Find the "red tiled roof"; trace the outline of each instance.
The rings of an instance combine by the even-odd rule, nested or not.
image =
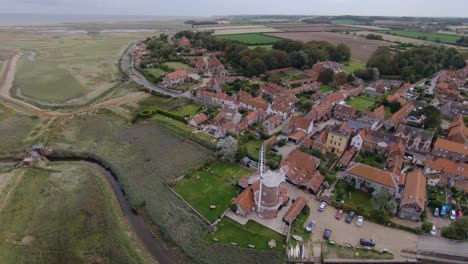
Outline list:
[[[195,116],[194,116],[192,120],[194,121],[196,125],[198,125],[208,120],[208,117],[203,113],[201,113],[199,114]]]
[[[396,188],[396,184],[390,172],[383,171],[379,169],[360,163],[352,163],[348,168],[346,171],[347,172],[354,175],[367,180],[383,185],[388,186],[386,187]]]
[[[297,141],[300,141],[305,138],[305,132],[301,130],[298,130],[294,132],[289,135],[288,137],[293,139]]]
[[[437,171],[454,175],[458,175],[464,177],[466,181],[467,179],[468,181],[468,164],[463,163],[459,163],[449,160],[441,158],[433,158],[426,161],[426,168],[429,168],[433,170]]]
[[[402,199],[401,204],[406,204],[417,203],[420,208],[424,210],[425,206],[426,196],[426,179],[421,170],[417,170],[410,172],[406,175],[406,179],[405,186]]]
[[[468,144],[451,141],[445,139],[439,138],[437,138],[436,143],[435,141],[434,148],[436,148],[446,150],[455,153],[459,153],[464,155],[468,155]]]
[[[179,78],[183,78],[187,76],[187,71],[183,70],[176,70],[176,71],[168,73],[167,75],[166,73],[166,78],[168,78],[170,80],[174,80]]]
[[[255,206],[254,196],[253,194],[252,187],[247,187],[238,197],[234,199],[233,204],[237,204],[241,207],[244,212],[250,212]]]
[[[287,222],[290,223],[292,223],[304,208],[307,204],[307,200],[303,197],[298,197],[286,213],[283,219]]]

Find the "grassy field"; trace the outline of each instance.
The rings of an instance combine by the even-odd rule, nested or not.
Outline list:
[[[0,144],[0,156],[10,153],[25,150],[30,142],[25,142],[28,135],[33,128],[38,122],[38,120],[30,117],[12,113],[10,110],[6,110],[0,114],[0,133],[1,137]]]
[[[187,176],[182,181],[178,182],[174,188],[175,191],[179,194],[199,212],[212,223],[228,208],[229,208],[231,199],[236,196],[240,189],[236,185],[240,177],[247,176],[252,172],[247,169],[243,168],[238,165],[226,163],[218,161],[211,164],[204,169]],[[216,209],[210,209],[210,205],[215,205]]]
[[[216,226],[217,230],[207,236],[207,240],[213,241],[213,237],[217,239],[222,243],[237,243],[238,247],[248,248],[249,245],[254,245],[256,249],[264,250],[283,251],[283,247],[285,242],[285,237],[282,235],[253,221],[248,221],[246,225],[241,225],[234,221],[226,217]],[[271,239],[275,240],[277,244],[276,248],[270,249],[268,243]]]
[[[311,232],[306,232],[305,227],[308,223],[309,222],[306,223],[307,220],[310,214],[310,208],[307,208],[305,212],[301,213],[298,218],[294,221],[291,227],[291,232],[293,235],[297,235],[301,237],[306,241],[308,241],[309,240],[311,236]]]
[[[62,163],[51,168],[60,172],[53,173],[48,171],[34,169],[16,170],[17,177],[24,173],[18,185],[0,215],[0,238],[0,262],[5,264],[12,263],[86,263],[92,260],[98,260],[102,263],[155,263],[133,235],[126,223],[112,190],[107,184],[106,179],[96,169],[77,163]]]
[[[26,31],[18,33],[13,31],[1,31],[0,36],[0,49],[12,50],[23,53],[17,67],[13,90],[15,96],[25,98],[42,105],[66,104],[74,104],[85,103],[101,94],[117,84],[120,79],[120,75],[117,64],[122,54],[129,44],[145,37],[148,33],[104,33],[88,34],[54,35]],[[16,40],[21,33],[21,41]]]
[[[455,44],[456,42],[460,37],[455,35],[442,34],[438,33],[428,33],[412,31],[393,30],[391,31],[384,31],[381,33],[388,33],[405,37],[420,39],[431,41],[441,42],[451,44]]]
[[[351,206],[354,208],[360,208],[366,212],[366,213],[370,213],[373,209],[371,199],[371,195],[367,193],[357,190],[352,190],[350,191],[345,193],[344,198],[343,196],[344,204],[346,204]],[[334,197],[335,201],[337,197],[336,198],[337,193],[335,192]]]
[[[184,63],[180,62],[167,62],[163,64],[170,68],[175,70],[186,69],[190,68],[190,66]]]
[[[295,80],[311,78],[309,76],[293,70],[294,71],[289,71],[280,73],[276,73],[269,76],[269,78],[276,79],[278,79],[284,82],[287,81],[291,81]]]
[[[328,243],[324,242],[324,252],[322,253],[325,259],[329,258],[336,259],[336,258],[343,259],[370,259],[392,259],[395,257],[389,253],[379,253],[378,251],[374,250],[359,249],[355,248],[350,248],[343,246],[339,245],[335,245]]]
[[[357,21],[350,19],[335,19],[330,21],[334,24],[338,24],[353,25],[357,25],[361,24]]]
[[[259,155],[259,151],[260,147],[263,142],[262,140],[251,140],[247,142],[246,143],[247,153],[250,158],[256,160],[258,160]]]
[[[321,87],[316,91],[320,93],[324,93],[334,90],[332,89],[334,88],[329,85],[321,85]]]
[[[144,70],[147,73],[152,74],[156,77],[161,77],[165,75],[166,75],[167,72],[160,68],[148,68]]]
[[[352,60],[344,64],[344,67],[343,67],[345,71],[349,73],[353,73],[355,70],[365,68],[366,66],[366,64],[362,62],[354,60]],[[349,65],[346,65],[347,64]]]
[[[272,45],[256,45],[252,46],[248,46],[249,49],[263,48],[267,50],[271,50],[272,49]]]
[[[352,98],[346,101],[346,104],[352,107],[358,111],[363,111],[368,109],[374,105],[376,100],[376,98],[367,96],[365,95],[359,95],[359,96]]]
[[[48,141],[55,144],[58,149],[62,148],[77,153],[88,153],[94,157],[98,157],[111,166],[123,188],[131,205],[144,211],[147,221],[153,230],[172,243],[167,246],[175,250],[180,247],[183,253],[193,259],[180,262],[187,263],[194,261],[208,263],[230,263],[239,264],[265,261],[269,263],[281,263],[281,255],[276,252],[266,252],[240,249],[219,243],[213,244],[208,242],[205,238],[208,227],[206,223],[193,215],[192,210],[173,194],[166,186],[174,181],[174,179],[186,173],[190,170],[212,159],[214,153],[184,138],[179,137],[154,124],[132,124],[109,111],[101,110],[97,115],[83,116],[70,120],[56,122],[57,128],[54,135],[49,135]],[[171,99],[152,97],[152,99],[144,102],[146,105],[158,102],[163,105],[173,105],[178,102]]]
[[[229,35],[217,35],[216,37],[221,39],[225,39],[239,41],[248,44],[270,44],[280,40],[279,38],[264,35],[260,34],[233,34]]]
[[[171,112],[173,112],[179,115],[184,116],[188,116],[192,117],[196,115],[200,110],[200,105],[196,104],[187,104],[182,106],[181,106],[171,110]]]

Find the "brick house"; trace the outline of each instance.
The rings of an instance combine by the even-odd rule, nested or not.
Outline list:
[[[316,194],[319,190],[324,180],[324,178],[317,169],[320,163],[320,159],[308,154],[302,152],[298,150],[293,150],[288,156],[281,164],[281,170],[285,171],[286,175],[286,180],[291,183],[299,187],[307,190],[312,193]]]
[[[208,119],[208,117],[203,113],[201,113],[195,116],[189,121],[189,125],[194,126],[192,127],[197,127],[201,124],[207,121]]]
[[[333,117],[336,119],[344,121],[348,120],[352,118],[356,115],[356,110],[350,106],[344,105],[338,104],[340,105],[336,105],[333,110]]]
[[[273,115],[263,122],[262,127],[262,128],[265,132],[269,133],[274,129],[276,128],[282,124],[282,117],[279,115]]]
[[[351,162],[346,171],[344,179],[348,182],[352,182],[354,180],[356,189],[364,189],[373,188],[374,190],[378,190],[383,188],[387,190],[390,194],[395,195],[397,189],[397,185],[399,178],[398,176],[386,171],[381,170],[364,164],[355,162]]]
[[[328,129],[327,127],[323,129],[322,130],[321,132],[310,138],[305,139],[303,143],[303,146],[308,149],[315,149],[319,150],[323,153],[325,153],[325,145],[327,141],[328,135]]]
[[[448,130],[447,137],[446,139],[452,141],[460,143],[468,143],[468,128],[465,126],[464,119],[463,115],[457,115],[459,116],[455,117],[450,126]]]
[[[183,70],[178,70],[167,74],[166,74],[163,80],[163,84],[166,86],[176,86],[180,85],[184,83],[189,79],[187,71]]]
[[[391,116],[389,119],[384,122],[384,125],[387,129],[396,128],[403,122],[414,109],[414,106],[412,102],[409,103],[405,105]]]
[[[457,162],[462,162],[464,163],[468,162],[468,143],[462,143],[446,140],[447,139],[438,138],[435,143],[432,151],[432,155],[450,160]]]
[[[431,144],[434,136],[434,132],[405,125],[400,127],[396,133],[396,135],[402,138],[407,149],[417,152],[422,153],[429,153],[431,150]]]
[[[346,124],[341,124],[343,125],[336,125],[332,127],[329,131],[325,147],[326,152],[329,152],[334,153],[338,155],[338,157],[342,155],[343,153],[347,148],[351,133]]]
[[[421,217],[422,212],[425,210],[426,196],[426,178],[421,170],[416,170],[406,174],[405,178],[403,195],[400,204],[400,209],[398,213],[398,217],[414,221],[418,221]]]
[[[227,76],[228,74],[224,66],[217,58],[214,54],[210,54],[208,57],[208,67],[213,75],[216,76]]]

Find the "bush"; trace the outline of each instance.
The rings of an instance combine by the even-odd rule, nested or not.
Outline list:
[[[280,140],[279,140],[277,144],[279,147],[284,147],[282,146],[286,145],[287,142],[286,139],[282,139]]]
[[[433,223],[428,221],[424,221],[421,228],[424,232],[429,233],[432,229]]]
[[[450,226],[443,228],[441,233],[443,237],[445,237],[451,239],[464,240],[468,239],[468,217],[464,217],[450,224]]]
[[[335,182],[336,178],[335,174],[327,173],[325,176],[325,182],[326,180],[329,184],[333,184],[331,183]]]

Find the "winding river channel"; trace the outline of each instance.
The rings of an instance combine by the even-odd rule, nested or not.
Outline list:
[[[168,251],[164,248],[161,241],[153,235],[148,226],[141,215],[139,215],[131,209],[120,185],[111,171],[107,169],[98,162],[90,159],[74,158],[68,158],[64,159],[58,158],[51,158],[50,162],[67,161],[78,161],[97,168],[106,178],[110,184],[117,198],[124,215],[127,221],[131,226],[135,234],[144,245],[157,262],[164,264],[171,264],[176,262],[170,255]],[[10,162],[4,162],[0,161],[0,166],[13,165],[16,163]]]

